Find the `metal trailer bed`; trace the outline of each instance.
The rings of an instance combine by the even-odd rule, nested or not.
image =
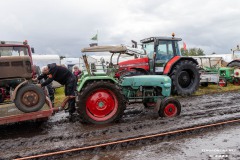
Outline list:
[[[46,99],[46,103],[45,104],[42,108],[41,110],[35,112],[25,113],[21,111],[16,107],[14,103],[11,102],[7,103],[1,103],[0,106],[0,125],[1,125],[18,122],[32,120],[40,120],[49,118],[53,113],[53,109],[49,99]]]

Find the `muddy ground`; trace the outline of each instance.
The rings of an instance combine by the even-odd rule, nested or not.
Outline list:
[[[193,126],[207,124],[240,118],[240,92],[225,93],[199,96],[183,98],[179,99],[182,105],[182,112],[180,116],[172,118],[160,118],[154,110],[145,108],[141,105],[135,104],[128,106],[122,119],[119,123],[104,125],[88,125],[79,123],[77,115],[70,121],[68,115],[62,111],[49,119],[46,123],[39,125],[30,122],[10,125],[0,126],[0,159],[8,159],[67,149],[106,142],[156,133],[160,133]],[[112,159],[110,160],[119,159],[240,159],[240,149],[239,122],[234,124],[221,126],[187,133],[163,137],[132,143],[123,144],[94,150],[75,153],[65,154],[60,156],[50,157],[49,159]]]

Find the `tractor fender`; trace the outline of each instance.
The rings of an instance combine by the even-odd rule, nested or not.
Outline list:
[[[77,90],[79,93],[82,89],[82,87],[83,89],[85,85],[86,87],[86,84],[97,81],[109,81],[113,83],[118,83],[117,80],[111,77],[107,76],[90,76],[86,77],[80,80],[79,84],[78,82]]]
[[[149,74],[149,72],[143,68],[132,68],[130,69],[135,69],[137,71],[141,72],[145,74]]]
[[[24,81],[17,86],[14,90],[11,96],[11,100],[14,101],[15,100],[17,91],[23,86],[29,82],[26,80]]]
[[[235,59],[237,60],[234,60],[228,63],[227,66],[231,65],[233,63],[239,63],[240,66],[240,59]]]
[[[197,59],[196,61],[194,58],[190,57],[183,57],[179,56],[175,56],[169,60],[166,65],[165,65],[163,74],[165,75],[169,75],[167,74],[171,73],[172,70],[177,63],[184,60],[188,60],[191,61],[197,65],[198,65]]]

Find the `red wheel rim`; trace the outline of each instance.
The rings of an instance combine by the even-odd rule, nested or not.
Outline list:
[[[105,121],[109,119],[115,115],[117,111],[118,107],[118,101],[114,93],[111,91],[107,89],[98,89],[91,93],[91,95],[87,98],[86,107],[87,115],[91,118],[96,121]]]
[[[219,82],[219,86],[224,87],[226,83],[224,80],[220,80]]]
[[[166,117],[174,117],[177,113],[177,108],[175,104],[171,103],[167,105],[164,109],[164,113]]]

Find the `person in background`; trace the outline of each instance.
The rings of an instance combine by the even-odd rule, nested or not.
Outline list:
[[[66,98],[64,99],[62,103],[61,108],[64,109],[67,102],[68,102],[68,107],[67,109],[70,115],[71,115],[75,112],[76,108],[75,107],[75,95],[76,83],[76,79],[74,75],[66,68],[61,66],[59,66],[54,63],[52,64],[48,64],[47,66],[43,67],[43,74],[46,74],[48,78],[47,78],[45,82],[36,85],[40,86],[38,87],[43,87],[48,85],[49,84],[54,80],[61,84],[65,86],[65,94]]]
[[[72,73],[73,71],[73,73],[76,78],[77,81],[81,73],[81,71],[77,65],[74,65],[73,68]]]

